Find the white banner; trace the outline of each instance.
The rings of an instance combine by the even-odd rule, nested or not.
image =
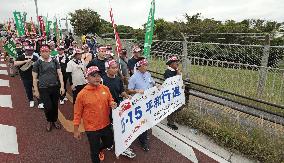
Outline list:
[[[182,77],[179,75],[174,77],[167,79],[163,84],[160,90],[156,87],[151,88],[145,91],[143,95],[139,94],[134,95],[131,100],[126,100],[121,103],[119,107],[112,111],[114,133],[115,147],[115,153],[117,157],[126,150],[137,137],[145,131],[151,128],[161,121],[184,104],[185,104],[185,97],[184,93]]]

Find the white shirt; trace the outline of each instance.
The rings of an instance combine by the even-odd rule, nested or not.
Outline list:
[[[75,60],[70,60],[67,64],[66,72],[71,72],[72,80],[74,86],[83,85],[87,83],[85,78],[85,74],[84,73],[86,68],[84,63],[82,62],[79,64],[77,64],[73,61]]]

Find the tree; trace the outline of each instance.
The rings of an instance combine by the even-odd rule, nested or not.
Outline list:
[[[80,10],[75,10],[75,12],[73,13],[69,13],[69,14],[71,17],[70,22],[74,29],[74,32],[79,35],[90,33],[95,33],[100,34],[103,32],[104,32],[102,27],[104,27],[104,25],[100,16],[98,13],[90,9],[78,9]]]

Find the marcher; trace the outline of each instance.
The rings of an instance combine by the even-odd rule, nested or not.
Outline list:
[[[114,101],[108,87],[101,84],[101,77],[99,71],[100,71],[97,66],[92,66],[87,69],[86,74],[87,79],[88,83],[78,95],[77,99],[74,106],[74,121],[73,119],[74,127],[74,136],[76,139],[80,139],[81,135],[78,129],[82,118],[83,120],[85,132],[89,140],[91,157],[93,163],[99,163],[104,157],[103,150],[106,148],[110,148],[113,144],[113,140],[109,117],[110,109],[114,109],[118,105]]]
[[[69,58],[67,56],[64,52],[65,49],[64,46],[60,46],[57,48],[58,54],[56,58],[60,65],[62,74],[63,75],[63,79],[65,92],[64,94],[60,96],[60,104],[63,105],[65,100],[66,102],[68,99],[67,100],[66,95],[67,90],[66,88],[68,77],[66,70],[67,66],[68,61],[69,63]],[[70,77],[69,83],[72,83],[72,81]]]
[[[82,61],[84,61],[87,65],[93,58],[92,57],[92,53],[91,55],[90,50],[87,44],[86,44],[82,46],[82,48],[84,52],[82,56]]]
[[[118,71],[118,65],[115,60],[110,60],[106,62],[106,75],[102,77],[103,79],[103,85],[107,86],[109,89],[114,100],[117,104],[118,105],[125,99],[129,98],[129,95],[125,92],[123,82],[117,75]],[[127,150],[122,153],[122,155],[123,155],[130,158],[134,158],[136,155],[131,148],[128,148]],[[112,113],[111,111],[109,116],[111,121],[112,123]]]
[[[122,49],[120,53],[118,60],[117,58],[117,62],[119,65],[119,72],[118,70],[119,76],[120,76],[122,81],[123,81],[125,85],[128,85],[129,73],[128,67],[126,66],[128,66],[127,53],[126,49]]]
[[[95,58],[91,61],[88,63],[87,68],[91,67],[92,66],[97,66],[100,70],[101,75],[104,76],[106,74],[105,69],[105,62],[108,60],[104,57],[106,57],[106,49],[107,51],[106,47],[101,45],[101,46],[98,47],[98,53],[97,58]]]
[[[142,57],[138,59],[136,64],[135,65],[137,69],[134,73],[130,78],[128,86],[128,90],[129,94],[135,94],[137,93],[144,94],[144,91],[154,86],[155,84],[154,80],[151,76],[151,75],[147,70],[148,63],[146,59]],[[149,151],[149,149],[147,137],[147,131],[143,132],[138,138],[141,145],[144,151]]]
[[[49,133],[52,129],[53,126],[57,129],[61,129],[61,125],[57,122],[58,118],[58,107],[59,95],[63,95],[64,93],[64,87],[63,76],[60,67],[60,65],[57,60],[52,58],[50,55],[51,51],[49,46],[47,45],[43,45],[40,50],[41,54],[41,55],[40,59],[36,62],[34,63],[33,68],[33,73],[32,71],[33,79],[34,93],[37,98],[39,98],[40,97],[44,104],[44,108],[46,119],[48,123],[46,129]]]
[[[35,105],[33,97],[33,84],[32,71],[33,63],[37,61],[39,57],[38,55],[34,53],[34,49],[31,45],[25,47],[25,53],[18,55],[18,56],[14,62],[14,66],[18,67],[21,79],[23,83],[25,90],[29,102],[29,106],[31,109]]]
[[[130,74],[131,77],[134,73],[135,64],[136,64],[141,56],[141,50],[142,52],[141,48],[137,45],[134,45],[132,49],[133,54],[132,58],[128,60],[128,67]]]
[[[51,57],[56,57],[58,55],[58,51],[56,49],[56,45],[54,41],[50,41],[49,44],[51,52],[50,56],[51,54]]]
[[[75,104],[76,98],[78,94],[85,86],[87,82],[86,83],[85,75],[84,73],[86,68],[84,67],[86,66],[85,63],[81,60],[83,52],[81,49],[75,49],[75,51],[74,58],[67,63],[66,73],[67,73],[70,83],[73,95],[73,104]]]
[[[178,60],[177,56],[171,56],[166,63],[167,66],[168,64],[168,66],[164,73],[164,79],[166,79],[177,75],[181,75],[181,73],[179,69],[178,70],[179,62],[179,58]],[[167,117],[167,126],[168,126],[174,130],[178,130],[178,128],[175,124],[174,121],[175,123],[175,117],[177,113],[180,110],[177,110]]]

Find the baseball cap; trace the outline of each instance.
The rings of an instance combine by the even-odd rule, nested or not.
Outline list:
[[[169,65],[174,62],[179,62],[179,61],[178,57],[174,55],[174,56],[169,57],[168,62],[167,60],[166,65]]]
[[[139,58],[138,62],[134,65],[137,67],[139,67],[143,65],[148,65],[148,63],[147,59],[144,58],[144,57],[140,57],[142,58]]]
[[[89,67],[86,71],[86,75],[87,77],[91,75],[92,77],[95,73],[99,73],[100,71],[98,67],[96,66],[93,66]]]
[[[113,60],[110,60],[106,62],[105,63],[105,67],[108,68],[113,65],[117,64],[116,60],[112,59]]]

